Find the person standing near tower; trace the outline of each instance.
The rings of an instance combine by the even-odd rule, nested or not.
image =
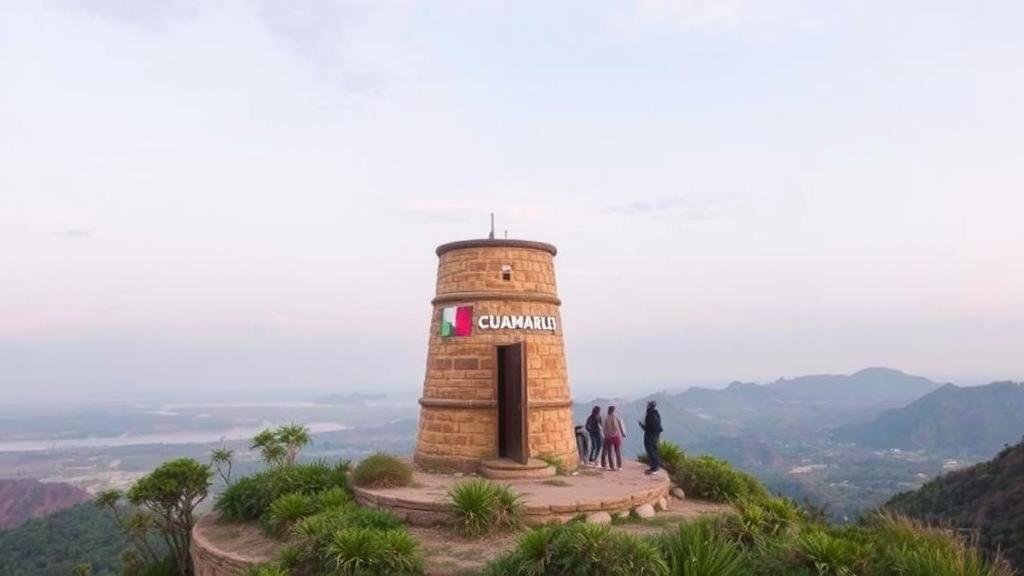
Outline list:
[[[601,456],[603,468],[605,463],[605,457],[607,454],[607,462],[611,471],[619,471],[622,467],[621,447],[622,441],[626,436],[625,426],[621,418],[615,411],[615,406],[609,406],[607,410],[607,414],[603,421],[604,443],[604,449]]]
[[[640,426],[644,432],[644,445],[649,464],[649,469],[645,471],[646,474],[651,475],[657,474],[661,466],[659,447],[660,435],[663,429],[661,423],[661,418],[656,406],[656,402],[652,400],[648,402],[644,421],[640,422]]]
[[[601,415],[601,410],[600,406],[594,406],[590,415],[585,424],[585,428],[590,437],[590,452],[585,461],[592,466],[596,465],[598,457],[602,451],[603,441]]]

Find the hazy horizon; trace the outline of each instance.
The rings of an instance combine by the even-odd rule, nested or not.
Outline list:
[[[0,7],[0,364],[0,393],[4,402],[190,393],[386,391],[415,394],[421,388],[438,243],[486,235],[488,212],[497,212],[498,234],[554,242],[571,387],[578,400],[607,394],[618,385],[631,397],[670,386],[712,386],[885,366],[960,385],[1024,379],[1020,337],[1024,332],[1024,173],[1024,40],[1018,29],[1024,6],[1014,2],[884,4],[689,0],[575,4],[485,3],[193,1],[119,3],[55,0]]]

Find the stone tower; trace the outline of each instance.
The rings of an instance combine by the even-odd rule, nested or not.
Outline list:
[[[562,329],[554,270],[555,246],[540,242],[503,239],[482,239],[446,243],[436,249],[439,261],[430,332],[415,461],[422,466],[474,471],[496,467],[505,470],[538,471],[538,458],[555,459],[571,470],[578,464],[564,351]]]

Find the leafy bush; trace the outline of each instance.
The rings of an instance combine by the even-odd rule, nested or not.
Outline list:
[[[216,502],[215,509],[227,518],[238,520],[253,520],[259,518],[267,512],[273,502],[285,494],[294,493],[309,495],[321,494],[325,497],[338,499],[337,492],[328,497],[327,493],[333,489],[347,490],[347,475],[349,464],[346,460],[332,466],[321,460],[310,463],[271,468],[251,476],[241,478],[225,489]]]
[[[390,455],[383,453],[376,453],[362,460],[353,470],[352,479],[356,486],[378,488],[387,488],[407,486],[411,484],[413,471],[409,465]]]
[[[465,535],[471,537],[478,537],[494,531],[514,529],[519,526],[522,513],[520,498],[507,486],[499,485],[483,479],[473,479],[456,484],[450,489],[448,494],[458,529]]]
[[[485,574],[489,576],[509,576],[555,574],[571,574],[579,576],[603,575],[626,576],[661,576],[667,574],[668,567],[655,546],[650,542],[632,535],[613,532],[606,526],[574,522],[564,525],[537,528],[525,534],[514,549],[501,556],[487,567]]]
[[[423,567],[423,559],[418,545],[405,530],[378,530],[366,528],[347,528],[333,533],[325,551],[327,562],[337,574],[350,575],[378,575],[385,576],[422,573]]]
[[[756,499],[745,499],[737,500],[733,504],[738,513],[741,528],[738,536],[745,541],[758,542],[766,538],[774,538],[791,534],[798,529],[802,520],[801,510],[790,500],[780,497],[763,497]]]
[[[767,490],[757,479],[750,475],[735,469],[727,462],[709,455],[702,455],[695,458],[684,457],[674,464],[677,468],[672,477],[689,496],[720,502],[731,501],[742,499],[760,499],[768,496]]]
[[[796,551],[802,556],[804,566],[823,576],[852,576],[862,573],[866,558],[866,551],[857,542],[837,536],[833,536],[821,529],[811,529],[799,535],[795,544]]]
[[[343,488],[335,487],[315,495],[318,510],[325,510],[333,508],[341,508],[352,505],[352,499],[348,492]]]
[[[260,474],[240,478],[220,494],[215,504],[215,508],[223,516],[230,519],[254,519],[260,517],[271,501],[266,496],[265,482]]]
[[[316,498],[302,493],[290,493],[282,496],[271,503],[268,512],[268,525],[272,531],[280,534],[286,531],[297,521],[316,512],[319,504]]]
[[[667,562],[670,575],[675,576],[743,576],[751,573],[748,556],[740,546],[717,531],[714,521],[704,519],[680,525],[674,532],[667,533],[658,539],[659,548]]]

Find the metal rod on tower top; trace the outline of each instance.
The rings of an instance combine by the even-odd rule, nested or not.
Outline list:
[[[489,239],[494,239],[495,237],[494,224],[494,212],[490,213],[490,228]]]

